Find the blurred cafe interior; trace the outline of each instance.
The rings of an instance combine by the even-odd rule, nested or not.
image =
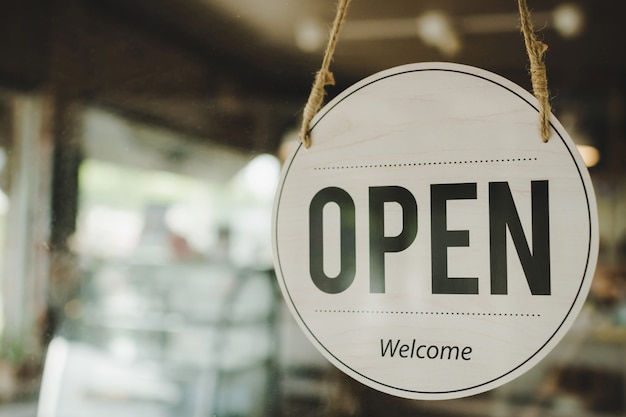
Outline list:
[[[572,329],[550,355],[525,375],[495,390],[469,398],[430,402],[397,398],[366,387],[339,372],[309,343],[285,307],[274,276],[270,235],[273,198],[285,153],[296,140],[301,114],[321,59],[336,5],[336,0],[3,0],[0,9],[0,416],[64,417],[275,416],[625,416],[626,410],[626,69],[624,3],[584,0],[528,0],[537,34],[549,46],[546,62],[553,111],[578,145],[592,176],[598,203],[601,240],[598,266],[588,299]],[[337,85],[327,87],[327,100],[364,77],[385,69],[412,62],[449,61],[487,69],[531,90],[528,64],[515,0],[353,0],[331,66]]]

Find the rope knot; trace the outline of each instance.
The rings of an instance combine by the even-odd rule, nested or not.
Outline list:
[[[544,58],[549,46],[536,38],[529,9],[525,0],[518,0],[521,25],[521,30],[524,36],[525,44],[530,63],[530,73],[533,92],[539,104],[539,116],[540,126],[539,128],[542,140],[546,144],[549,140],[551,135],[550,120],[551,106],[549,100],[549,94],[545,62]]]
[[[299,136],[301,141],[307,149],[311,145],[310,128],[310,123],[322,106],[324,98],[326,93],[324,87],[328,85],[335,85],[335,81],[333,73],[329,70],[332,59],[338,40],[340,30],[345,18],[349,4],[351,0],[340,0],[336,15],[325,52],[321,68],[316,74],[314,82],[307,102],[303,112],[303,118]]]

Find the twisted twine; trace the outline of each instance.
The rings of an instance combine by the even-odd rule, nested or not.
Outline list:
[[[545,54],[548,48],[546,44],[538,40],[535,34],[530,11],[525,0],[518,0],[521,27],[530,64],[529,70],[534,95],[539,103],[539,112],[540,132],[543,142],[548,142],[551,134],[549,117],[550,118],[551,111],[545,61]],[[301,141],[308,149],[311,144],[311,135],[310,123],[322,106],[326,94],[325,86],[335,84],[333,73],[329,70],[339,37],[340,32],[351,0],[339,0],[336,15],[333,23],[320,70],[316,74],[311,91],[303,112],[303,117],[299,135]]]
[[[518,0],[521,25],[521,30],[523,34],[526,48],[530,63],[529,71],[531,76],[531,81],[534,95],[539,103],[539,115],[540,131],[541,137],[544,143],[548,142],[551,134],[549,117],[550,119],[551,107],[549,99],[549,94],[546,67],[544,59],[548,46],[544,43],[538,40],[534,32],[530,11],[528,8],[526,0]]]
[[[336,14],[324,55],[321,68],[316,74],[314,82],[307,102],[303,112],[303,118],[299,136],[300,139],[307,149],[310,147],[310,123],[313,118],[321,108],[325,97],[325,86],[335,84],[334,76],[329,69],[339,37],[340,30],[345,18],[351,0],[339,0]]]

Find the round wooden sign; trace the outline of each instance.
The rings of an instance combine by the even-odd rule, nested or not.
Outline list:
[[[573,142],[556,119],[551,117],[552,138],[544,144],[539,136],[537,102],[527,91],[496,75],[476,68],[446,63],[402,65],[361,80],[327,105],[312,122],[312,147],[296,146],[286,162],[275,201],[273,217],[273,242],[275,266],[284,298],[303,331],[328,360],[353,378],[386,393],[414,399],[448,399],[476,394],[502,385],[531,368],[551,350],[570,327],[585,300],[595,268],[598,245],[598,220],[591,180]]]

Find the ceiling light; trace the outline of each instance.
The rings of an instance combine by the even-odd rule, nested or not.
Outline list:
[[[272,201],[274,197],[275,191],[279,181],[280,171],[280,163],[278,159],[272,155],[268,154],[261,154],[252,159],[248,165],[240,172],[236,180],[238,185],[244,188],[247,194],[255,197],[261,201]]]
[[[588,134],[588,133],[579,127],[579,117],[574,110],[563,110],[559,117],[562,124],[574,142],[584,162],[587,167],[592,167],[598,164],[601,158],[600,151],[594,145],[592,138]]]
[[[295,34],[294,32],[296,46],[301,50],[305,52],[315,52],[321,49],[325,41],[326,33],[322,24],[316,20],[312,19],[304,19],[295,28]]]
[[[576,145],[579,152],[584,162],[587,167],[592,167],[598,164],[600,160],[600,153],[598,149],[593,146],[587,145]]]
[[[582,32],[584,25],[584,14],[580,7],[575,5],[566,3],[558,6],[553,13],[553,23],[556,30],[562,36],[566,38],[572,38],[578,36]]]
[[[420,16],[417,20],[417,27],[418,35],[425,44],[436,48],[446,55],[451,56],[456,54],[460,49],[460,42],[447,15],[441,12],[435,11],[430,11]]]

